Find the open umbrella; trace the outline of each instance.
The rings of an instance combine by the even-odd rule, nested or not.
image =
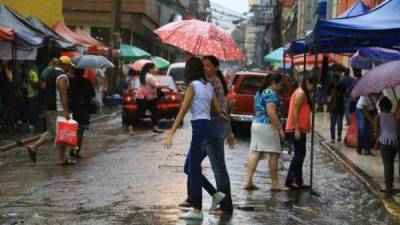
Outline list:
[[[141,59],[136,61],[132,64],[128,65],[128,67],[136,71],[141,71],[144,65],[148,63],[154,63],[156,67],[160,70],[163,70],[168,68],[170,64],[169,61],[166,60],[160,57],[154,57],[150,59]]]
[[[207,22],[193,19],[189,20],[184,20],[170,23],[163,26],[154,31],[161,39],[164,42],[177,47],[195,55],[213,55],[219,59],[224,61],[243,60],[244,56],[238,45],[229,33],[219,27]]]
[[[125,44],[122,44],[120,48],[121,52],[122,59],[130,61],[135,60],[149,58],[151,57],[151,54],[137,47]]]
[[[280,63],[284,60],[283,59],[284,48],[282,47],[275,50],[264,56],[264,61],[269,62],[273,64]],[[286,62],[288,62],[287,60]]]
[[[165,59],[161,57],[155,56],[157,57],[152,57],[152,60],[153,62],[159,70],[163,70],[168,68],[170,66],[170,62]]]
[[[140,71],[141,71],[144,65],[148,63],[152,63],[154,62],[148,59],[141,59],[136,61],[132,64],[128,65],[128,67],[134,70],[139,72]]]
[[[355,98],[359,96],[366,96],[372,93],[378,93],[382,91],[387,88],[392,88],[396,87],[400,85],[400,78],[399,74],[400,68],[400,60],[398,61],[394,61],[383,64],[378,66],[374,68],[368,72],[358,80],[351,93],[351,96]]]
[[[95,55],[81,55],[79,56],[74,56],[72,59],[73,63],[75,64],[75,68],[85,69],[86,68],[114,68],[114,65],[108,59],[103,56]]]

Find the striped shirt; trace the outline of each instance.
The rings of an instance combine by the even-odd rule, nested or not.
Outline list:
[[[211,83],[214,89],[214,93],[220,105],[221,109],[221,113],[219,114],[212,113],[212,119],[221,119],[228,120],[228,104],[227,99],[225,95],[223,85],[219,77],[215,76],[209,78],[207,78],[207,81]]]

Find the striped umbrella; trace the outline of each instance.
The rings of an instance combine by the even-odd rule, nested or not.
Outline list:
[[[378,93],[382,91],[387,88],[394,88],[400,85],[400,60],[398,61],[394,61],[379,65],[371,70],[362,77],[361,77],[352,90],[351,95],[354,98],[360,96],[366,96],[372,93]]]

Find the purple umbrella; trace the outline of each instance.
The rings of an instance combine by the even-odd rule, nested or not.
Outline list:
[[[361,96],[366,96],[372,93],[378,93],[382,91],[387,88],[394,88],[400,85],[400,60],[398,61],[394,61],[383,64],[376,67],[371,70],[362,77],[361,77],[352,90],[351,95],[353,98]]]

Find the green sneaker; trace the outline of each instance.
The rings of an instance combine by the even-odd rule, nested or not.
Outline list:
[[[212,204],[210,210],[211,211],[215,211],[217,207],[222,201],[225,197],[226,196],[225,194],[221,192],[217,192],[213,197]]]
[[[202,211],[198,212],[190,211],[189,212],[183,213],[180,215],[180,219],[197,220],[203,220],[203,215]]]

